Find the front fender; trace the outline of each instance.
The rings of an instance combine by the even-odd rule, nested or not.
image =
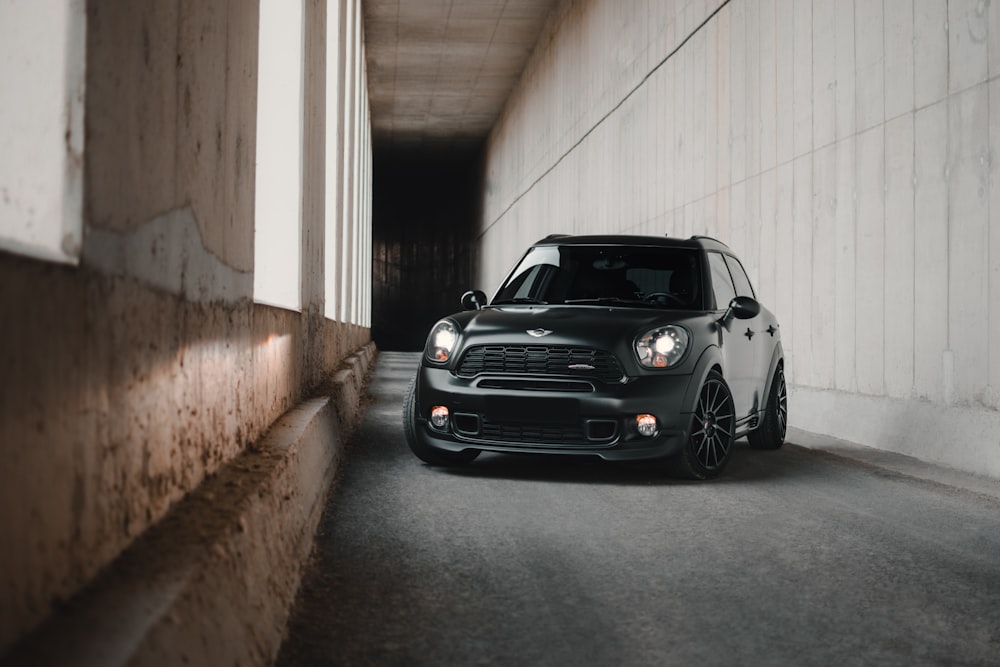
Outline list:
[[[691,413],[695,411],[702,387],[710,371],[716,367],[725,377],[725,365],[720,347],[711,345],[702,352],[693,372],[682,404],[684,413]]]

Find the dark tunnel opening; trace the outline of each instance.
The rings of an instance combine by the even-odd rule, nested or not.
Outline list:
[[[474,262],[473,242],[481,205],[481,147],[464,148],[374,148],[373,159],[372,244],[373,248],[372,305],[372,338],[379,349],[389,351],[416,351],[421,349],[429,329],[441,317],[460,309],[460,297],[464,291],[473,288]]]

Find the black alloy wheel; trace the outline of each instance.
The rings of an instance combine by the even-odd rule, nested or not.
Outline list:
[[[709,479],[718,475],[728,463],[734,440],[735,428],[735,411],[731,393],[727,383],[721,374],[714,370],[709,373],[700,391],[698,401],[692,419],[690,436],[679,458],[680,470],[684,476],[694,479]]]

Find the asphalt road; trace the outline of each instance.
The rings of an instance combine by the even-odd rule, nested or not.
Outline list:
[[[427,467],[409,453],[402,434],[401,401],[419,358],[415,354],[381,353],[370,389],[374,399],[322,519],[314,555],[293,612],[278,665],[1000,665],[1000,491],[988,481],[977,490],[791,444],[775,452],[753,452],[741,441],[723,478],[710,482],[682,482],[642,468],[576,459],[483,455],[469,467],[449,470]]]

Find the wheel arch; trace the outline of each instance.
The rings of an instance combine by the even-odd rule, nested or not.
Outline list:
[[[720,348],[714,345],[710,345],[702,353],[691,376],[685,395],[683,405],[683,413],[694,413],[702,386],[711,371],[716,369],[725,379],[724,362]]]
[[[784,362],[783,349],[780,341],[775,344],[765,379],[764,390],[762,396],[765,397],[765,405],[766,403],[766,397],[770,396],[771,389],[774,379],[776,371],[779,365],[784,366]]]

